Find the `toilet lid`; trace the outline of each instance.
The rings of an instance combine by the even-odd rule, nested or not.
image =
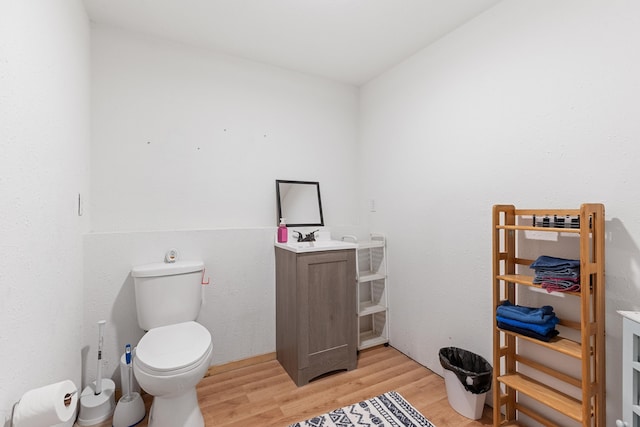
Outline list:
[[[173,371],[199,363],[203,358],[207,357],[211,342],[211,335],[205,327],[193,321],[153,328],[144,335],[137,345],[135,355],[137,362],[153,370],[162,372]]]

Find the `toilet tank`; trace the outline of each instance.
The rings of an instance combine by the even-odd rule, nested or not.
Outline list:
[[[146,331],[161,326],[196,320],[200,310],[202,299],[202,272],[205,265],[200,261],[179,261],[172,263],[159,263],[137,266],[132,269],[131,274],[134,280],[137,316],[139,326]]]

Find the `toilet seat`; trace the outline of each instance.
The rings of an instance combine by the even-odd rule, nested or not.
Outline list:
[[[189,371],[198,367],[203,361],[208,360],[212,350],[211,334],[205,327],[192,321],[155,328],[148,331],[137,344],[134,362],[138,368],[151,375],[158,376],[171,376]]]

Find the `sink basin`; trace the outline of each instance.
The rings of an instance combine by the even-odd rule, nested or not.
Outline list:
[[[312,242],[304,242],[290,241],[286,243],[280,243],[276,242],[274,246],[297,253],[324,251],[333,250],[354,249],[358,246],[354,243],[334,240],[319,240]]]

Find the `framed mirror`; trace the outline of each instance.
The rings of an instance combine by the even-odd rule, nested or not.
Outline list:
[[[282,180],[276,180],[276,190],[278,214],[277,222],[281,218],[285,218],[286,225],[290,227],[293,226],[301,227],[306,226],[324,226],[323,216],[320,192],[319,182]]]

